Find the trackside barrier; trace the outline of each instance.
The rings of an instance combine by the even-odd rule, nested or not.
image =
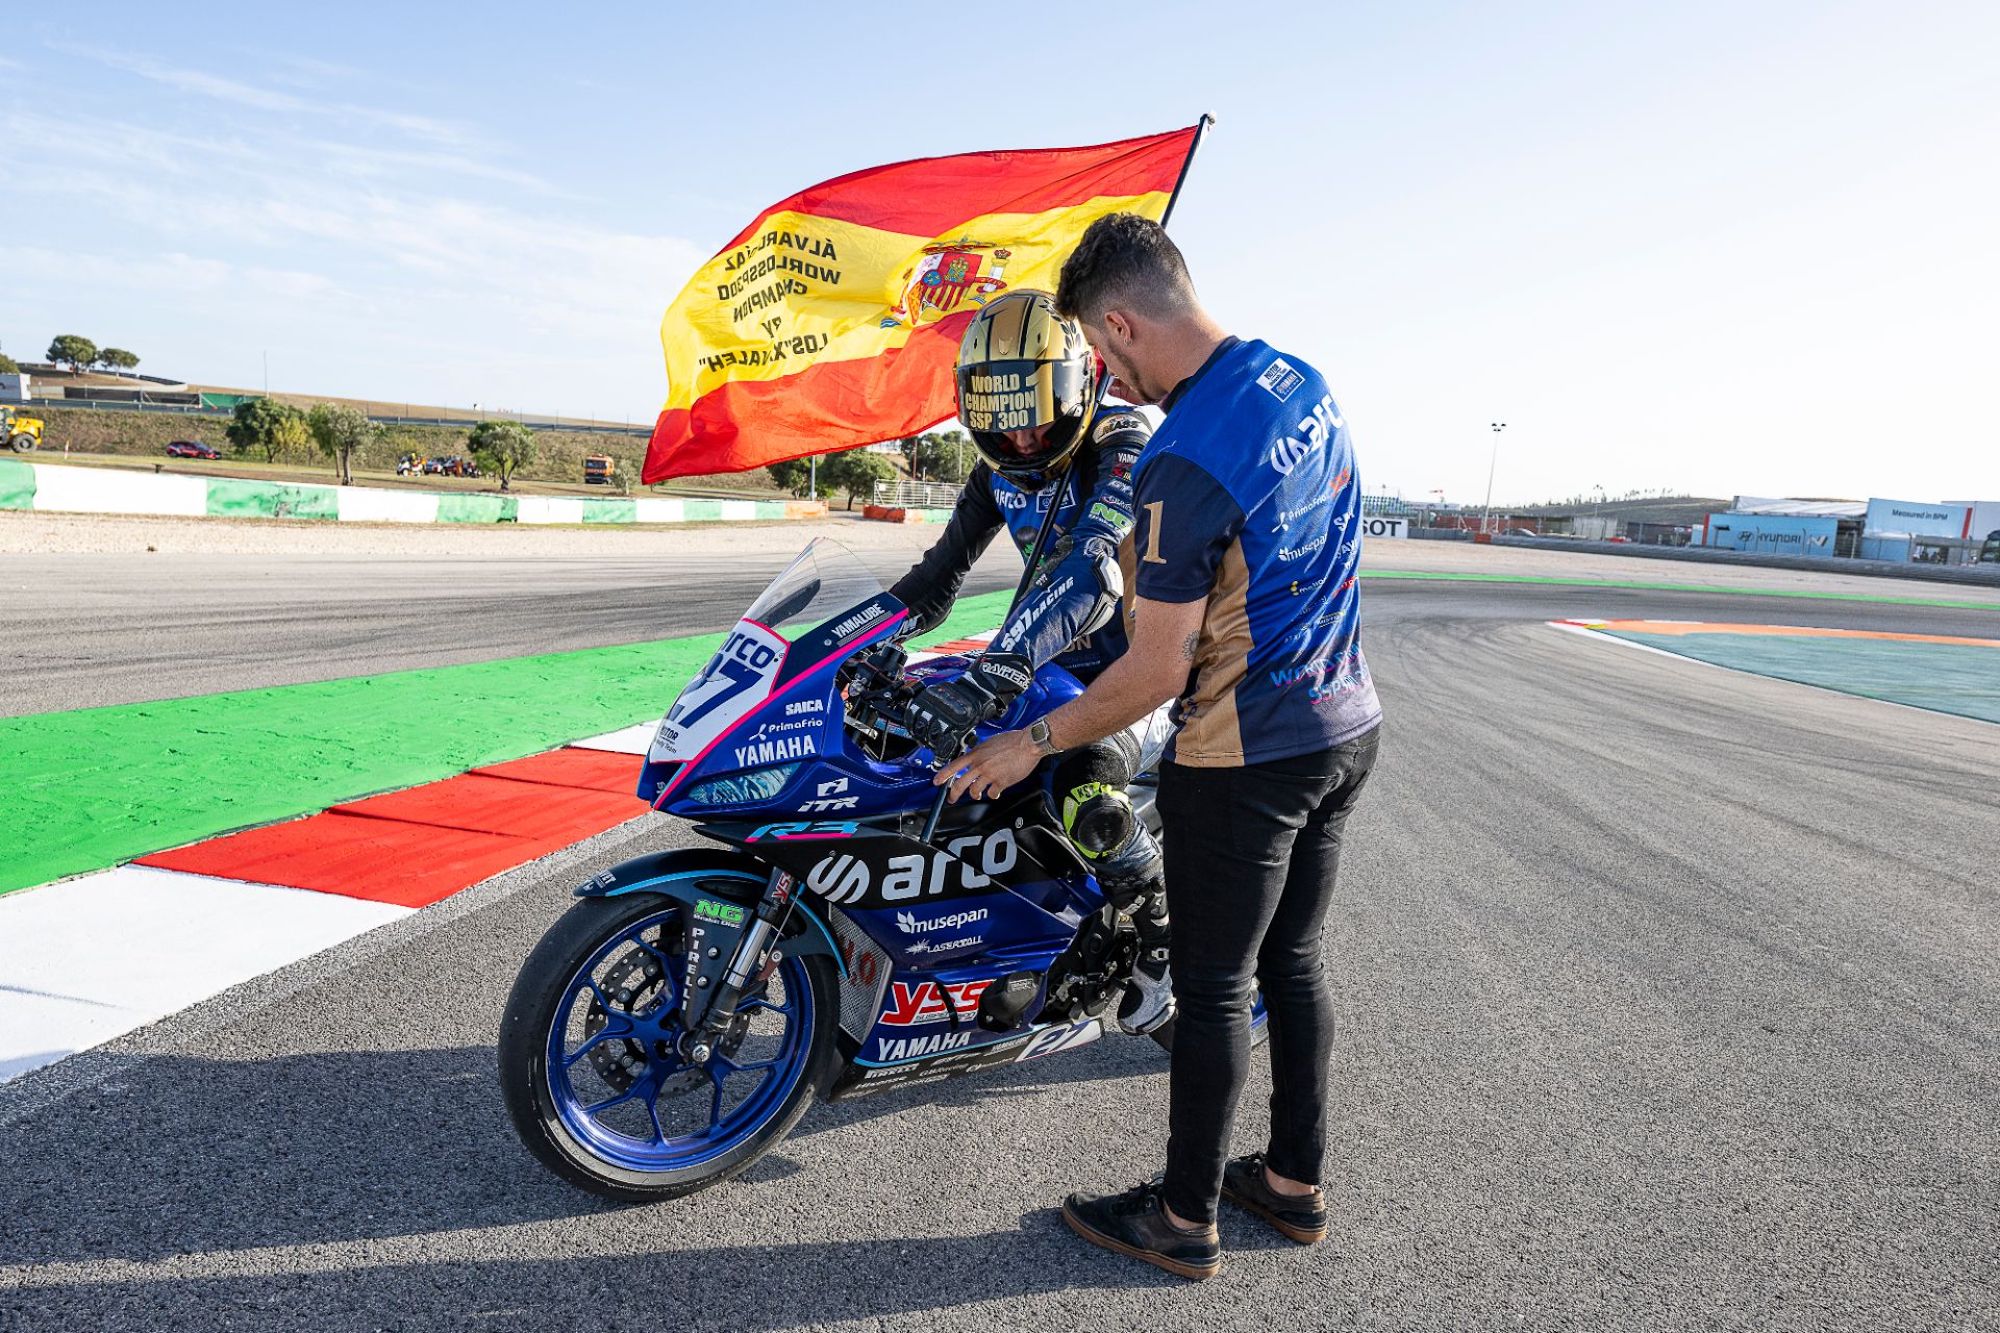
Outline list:
[[[863,519],[896,523],[941,523],[948,522],[953,511],[946,509],[923,509],[870,504],[863,507]]]
[[[0,457],[0,509],[58,512],[196,517],[246,517],[398,523],[647,524],[818,519],[828,513],[825,502],[643,497],[596,498],[504,495],[488,493],[439,493],[292,483],[32,463]]]

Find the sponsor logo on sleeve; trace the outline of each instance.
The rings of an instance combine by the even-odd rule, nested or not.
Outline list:
[[[1101,442],[1122,431],[1131,431],[1143,428],[1146,420],[1135,413],[1123,412],[1114,412],[1102,417],[1093,429],[1092,436],[1093,442]]]
[[[1331,395],[1323,395],[1311,414],[1300,420],[1294,433],[1273,445],[1266,459],[1280,475],[1289,475],[1299,462],[1323,446],[1345,423],[1335,411]]]
[[[1258,384],[1282,402],[1287,400],[1303,382],[1303,375],[1281,358],[1273,361],[1258,378]]]

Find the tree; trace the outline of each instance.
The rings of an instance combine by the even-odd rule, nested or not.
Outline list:
[[[69,366],[74,374],[82,374],[96,364],[100,355],[99,350],[94,342],[78,335],[59,335],[53,339],[46,353],[47,359],[54,363]]]
[[[306,415],[294,407],[286,405],[283,412],[273,424],[266,446],[267,461],[275,461],[276,457],[303,458],[307,456],[313,442]]]
[[[962,484],[970,474],[971,466],[979,458],[968,437],[959,431],[923,435],[916,443],[914,450],[910,451],[913,478],[948,484]]]
[[[140,364],[140,357],[124,348],[107,347],[100,351],[97,358],[98,363],[117,370],[132,370]]]
[[[810,498],[812,471],[810,460],[801,458],[770,465],[766,469],[775,484],[796,496]],[[819,499],[829,498],[837,487],[829,476],[826,457],[819,456],[817,478]]]
[[[238,402],[224,434],[232,447],[239,454],[256,450],[264,452],[266,462],[272,462],[282,452],[300,451],[309,437],[305,417],[297,408],[271,398],[255,398]]]
[[[865,494],[872,496],[875,481],[892,479],[897,471],[885,456],[863,449],[855,449],[833,455],[822,463],[819,474],[822,481],[845,490],[848,497],[847,509],[852,510],[856,497]]]
[[[538,442],[534,432],[521,422],[488,420],[477,423],[468,434],[468,449],[483,469],[499,476],[502,492],[510,490],[510,478],[519,467],[533,461],[538,451]]]
[[[322,453],[338,461],[339,483],[345,485],[351,484],[351,458],[355,450],[368,446],[381,435],[381,428],[369,420],[361,410],[349,406],[322,402],[315,405],[307,415],[307,424],[312,438]]]
[[[20,373],[19,363],[5,353],[0,353],[0,374],[16,374]]]

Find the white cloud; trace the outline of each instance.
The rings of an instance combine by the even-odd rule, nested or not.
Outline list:
[[[41,323],[112,330],[147,356],[149,367],[209,382],[254,383],[260,369],[242,360],[270,348],[276,387],[413,401],[506,403],[529,411],[570,410],[647,419],[665,393],[656,335],[660,312],[708,250],[676,238],[580,220],[604,209],[558,197],[534,178],[457,149],[302,137],[279,114],[232,117],[225,132],[178,132],[77,110],[60,122],[33,110],[0,111],[0,136],[16,145],[24,214],[38,218],[33,245],[9,246],[9,340],[47,336],[18,326],[23,309]]]
[[[461,127],[430,117],[348,103],[310,99],[295,94],[262,88],[201,70],[169,65],[146,56],[69,43],[51,43],[51,48],[100,63],[179,90],[261,110],[335,118],[348,123],[358,122],[383,126],[417,138],[445,144],[465,143],[467,136]]]

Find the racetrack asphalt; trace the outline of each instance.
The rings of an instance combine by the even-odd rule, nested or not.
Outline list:
[[[1117,1038],[1002,1074],[818,1109],[745,1179],[672,1204],[614,1209],[559,1185],[513,1141],[494,1087],[492,1035],[513,971],[583,877],[685,835],[645,819],[0,1091],[0,1326],[124,1328],[1125,1328],[1990,1328],[2000,1321],[2000,944],[2000,729],[1710,667],[1548,629],[1558,616],[1738,620],[1993,636],[1993,611],[1560,586],[1375,581],[1365,585],[1366,646],[1390,715],[1381,764],[1355,818],[1327,948],[1339,1008],[1328,1244],[1299,1250],[1225,1204],[1226,1275],[1196,1286],[1082,1245],[1054,1211],[1068,1189],[1123,1187],[1159,1168],[1166,1061],[1147,1042]],[[525,616],[538,636],[595,634],[597,605],[551,592]],[[746,592],[677,592],[668,633],[734,615]],[[1268,1080],[1258,1059],[1237,1126],[1238,1150],[1260,1147]],[[259,662],[279,640],[252,624],[217,646],[228,660]],[[423,619],[387,617],[336,655],[410,650],[369,641]]]

